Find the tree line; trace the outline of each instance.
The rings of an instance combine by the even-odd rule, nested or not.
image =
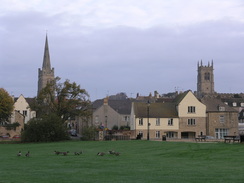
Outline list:
[[[65,80],[64,82],[60,82],[60,78],[56,77],[54,81],[48,83],[40,92],[34,99],[34,103],[31,103],[30,106],[31,110],[36,111],[36,118],[33,118],[25,125],[21,135],[21,140],[25,142],[41,142],[58,141],[65,140],[69,139],[66,122],[69,119],[73,119],[76,117],[80,117],[89,119],[91,115],[91,103],[89,99],[89,95],[86,90],[82,88],[74,82],[70,82],[69,80]],[[7,122],[11,116],[14,109],[14,102],[12,97],[8,93],[4,88],[0,88],[0,122]],[[91,129],[83,129],[87,131]]]

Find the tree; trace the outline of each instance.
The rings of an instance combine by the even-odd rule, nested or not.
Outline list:
[[[95,140],[96,132],[96,127],[94,126],[86,126],[88,127],[84,127],[82,131],[82,135],[81,140],[85,140],[86,141],[91,140]]]
[[[62,119],[55,114],[50,114],[46,116],[44,116],[41,118],[33,118],[25,125],[25,129],[22,133],[21,136],[21,140],[24,142],[49,142],[56,141],[65,140],[69,139],[68,133],[66,127],[63,123]]]
[[[48,83],[46,87],[40,92],[36,99],[36,102],[30,107],[33,109],[37,111],[37,117],[41,117],[42,115],[46,115],[52,113],[54,113],[65,121],[69,119],[74,119],[75,116],[86,116],[90,115],[89,108],[90,105],[89,96],[85,89],[81,89],[79,84],[78,86],[75,82],[71,83],[68,79],[64,83],[58,82],[61,79],[57,77],[54,82]]]
[[[0,89],[0,122],[3,122],[8,120],[11,115],[14,108],[14,101],[7,91],[5,89],[1,88]]]

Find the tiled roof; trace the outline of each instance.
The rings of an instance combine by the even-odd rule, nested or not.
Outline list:
[[[130,114],[131,112],[131,110],[132,100],[128,99],[124,100],[108,100],[108,105],[120,114]],[[93,110],[95,110],[102,106],[104,102],[103,98],[98,100],[94,101],[92,105]]]
[[[244,102],[244,98],[222,98],[222,100],[221,98],[222,102],[228,103],[229,106],[233,106],[233,103],[236,103],[236,106],[239,107],[244,107],[242,106]]]
[[[230,112],[238,112],[235,109],[227,105],[220,100],[220,99],[212,97],[205,97],[201,99],[201,102],[206,105],[206,108],[207,112],[217,112],[219,111],[219,107],[223,107],[226,109],[223,111]]]
[[[175,104],[173,103],[151,103],[149,106],[149,117],[152,118],[159,118],[178,117],[178,113],[177,113]],[[137,118],[144,118],[148,117],[148,104],[146,103],[142,103],[134,102],[134,111]]]
[[[24,97],[26,101],[29,105],[34,103],[35,102],[35,98],[26,98]],[[19,98],[20,97],[14,97],[14,102],[16,102]]]
[[[176,98],[172,101],[178,105],[188,93],[190,91],[185,91],[187,92],[181,93],[178,95],[177,94]]]

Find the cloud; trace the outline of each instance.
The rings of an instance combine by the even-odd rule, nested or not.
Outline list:
[[[217,6],[217,1],[212,1],[207,4],[202,1],[197,1],[200,5],[188,0],[188,5],[182,9],[178,1],[172,1],[173,3],[161,3],[161,1],[149,1],[142,0],[139,4],[134,1],[123,1],[117,4],[112,0],[102,4],[97,1],[77,1],[75,5],[64,0],[57,4],[57,11],[53,5],[53,1],[35,1],[35,6],[42,2],[48,7],[41,6],[38,11],[25,3],[14,5],[11,11],[0,13],[0,35],[1,39],[0,46],[0,78],[4,78],[0,83],[0,87],[4,87],[11,93],[18,95],[22,94],[31,97],[36,95],[38,70],[42,65],[46,30],[48,30],[49,45],[52,65],[55,69],[55,75],[78,83],[90,93],[92,99],[105,97],[108,93],[113,94],[121,92],[126,92],[128,96],[135,96],[137,92],[146,95],[156,90],[160,93],[173,92],[177,87],[181,90],[191,89],[196,91],[197,62],[201,60],[206,64],[213,59],[215,72],[215,89],[219,92],[235,92],[242,92],[242,87],[238,81],[241,76],[244,57],[242,53],[244,38],[244,25],[240,17],[242,8],[239,0],[230,5],[227,0],[220,4],[215,13],[213,8]],[[232,16],[235,6],[237,6],[236,12]],[[228,11],[220,15],[223,10]],[[26,7],[29,11],[23,11]],[[7,1],[12,3],[15,1]]]

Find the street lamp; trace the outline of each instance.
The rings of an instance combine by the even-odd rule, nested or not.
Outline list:
[[[147,106],[147,140],[149,140],[149,125],[150,127],[149,118],[149,111],[150,103],[148,99]]]

